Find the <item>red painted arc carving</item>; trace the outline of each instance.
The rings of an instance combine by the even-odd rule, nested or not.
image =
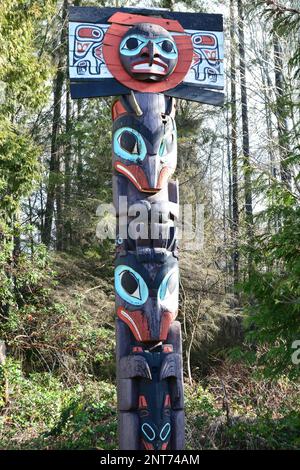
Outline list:
[[[134,336],[137,341],[142,342],[161,341],[165,341],[167,338],[170,326],[177,316],[177,312],[173,313],[173,312],[166,311],[162,313],[160,329],[159,338],[152,338],[151,335],[147,319],[143,312],[139,310],[133,311],[129,311],[122,307],[118,307],[117,312],[118,317],[125,323],[127,324]]]
[[[148,181],[146,176],[144,172],[141,168],[136,165],[124,165],[118,161],[113,164],[115,165],[114,166],[115,170],[127,177],[134,185],[139,191],[146,192],[149,187]],[[157,192],[155,191],[150,191],[153,192]]]
[[[127,112],[126,110],[119,99],[118,99],[113,103],[111,113],[112,111],[112,120],[114,121],[122,115],[126,114]]]
[[[118,317],[128,325],[133,334],[137,341],[141,341],[142,342],[146,341],[150,341],[150,334],[148,326],[148,323],[146,318],[141,311],[136,311],[130,312],[123,308],[124,307],[119,307],[117,311]]]
[[[161,190],[166,184],[170,176],[172,176],[174,169],[169,167],[163,167],[158,178],[157,187],[153,188],[150,188],[147,178],[142,168],[141,168],[136,165],[125,165],[118,161],[113,164],[116,171],[122,174],[128,178],[134,185],[139,191],[147,193],[153,194]]]
[[[111,16],[108,21],[112,23],[123,25],[127,25],[131,26],[137,23],[150,23],[159,25],[163,27],[168,31],[179,32],[184,33],[184,29],[177,20],[167,19],[155,17],[149,17],[141,15],[131,14],[121,12],[117,12]]]

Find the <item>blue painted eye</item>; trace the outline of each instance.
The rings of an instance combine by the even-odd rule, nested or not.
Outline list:
[[[154,39],[150,39],[138,34],[134,34],[123,39],[120,45],[120,54],[127,56],[134,56],[140,53],[143,47],[147,45],[149,41],[153,42],[159,50],[159,53],[163,56],[169,59],[176,59],[178,56],[178,52],[176,44],[172,40],[167,38],[161,37]]]
[[[162,157],[166,157],[167,153],[167,148],[165,139],[164,138],[161,142],[159,150],[159,156]]]
[[[149,441],[153,441],[155,439],[155,435],[156,435],[154,430],[151,425],[147,424],[149,423],[144,423],[142,426],[142,431],[145,436]]]
[[[117,130],[114,134],[113,139],[113,143],[114,153],[121,158],[135,162],[139,160],[143,160],[147,154],[147,150],[145,142],[142,136],[139,132],[132,128],[128,127],[124,127]]]
[[[170,423],[166,423],[163,427],[160,433],[160,440],[165,441],[168,437],[170,433],[171,428]]]
[[[159,50],[161,55],[167,58],[171,59],[175,59],[178,57],[178,53],[177,48],[175,42],[171,41],[170,39],[164,38],[159,38],[154,40],[155,43]]]
[[[159,288],[158,294],[161,301],[163,301],[169,299],[172,295],[176,293],[177,295],[178,285],[178,268],[176,268],[167,273],[167,274],[163,280]]]
[[[162,162],[163,162],[167,161],[168,157],[172,157],[176,156],[176,149],[174,153],[174,144],[176,140],[177,134],[175,122],[174,120],[172,124],[172,129],[169,129],[166,133],[162,139],[159,149],[159,155],[161,158]]]
[[[127,56],[132,56],[137,55],[148,42],[148,39],[142,36],[135,34],[132,35],[125,38],[124,38],[120,45],[120,53]]]
[[[115,272],[115,287],[116,291],[121,298],[127,302],[134,305],[138,306],[143,305],[146,301],[149,295],[148,288],[145,282],[141,276],[134,270],[128,266],[122,265],[116,267]]]

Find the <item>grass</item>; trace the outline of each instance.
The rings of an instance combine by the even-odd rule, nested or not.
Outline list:
[[[299,388],[285,379],[273,384],[256,377],[254,372],[242,363],[234,364],[230,361],[225,361],[213,369],[201,384],[186,385],[186,427],[187,449],[300,449],[300,403]],[[92,376],[87,376],[82,384],[67,386],[62,379],[51,373],[32,373],[25,377],[19,362],[9,359],[2,371],[2,377],[7,379],[9,390],[9,401],[2,404],[0,423],[0,449],[102,449],[109,450],[117,448],[116,388],[111,382],[97,380]]]
[[[193,449],[243,449],[250,450],[267,449],[271,450],[280,449],[300,449],[300,386],[283,377],[274,383],[263,378],[256,366],[225,359],[212,369],[204,381],[205,388],[197,384],[186,387],[187,400],[188,448]]]
[[[22,371],[20,363],[9,359],[2,371],[2,377],[6,378],[9,391],[9,399],[7,403],[2,402],[2,410],[0,420],[0,449],[88,449],[95,448],[108,450],[116,447],[116,393],[115,386],[110,383],[102,381],[97,381],[87,377],[84,385],[79,384],[71,386],[66,386],[63,381],[51,373],[33,373],[25,377]]]

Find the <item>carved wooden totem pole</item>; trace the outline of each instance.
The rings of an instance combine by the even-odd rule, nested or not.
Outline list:
[[[179,13],[164,10],[70,7],[69,64],[72,98],[87,98],[103,96],[117,96],[112,106],[113,132],[113,193],[118,222],[117,227],[115,275],[118,410],[119,414],[119,448],[126,450],[178,450],[184,448],[184,413],[181,332],[180,324],[177,320],[179,280],[176,226],[179,211],[177,182],[171,179],[176,168],[177,156],[177,137],[175,119],[175,97],[220,106],[223,102],[223,28],[221,15]]]

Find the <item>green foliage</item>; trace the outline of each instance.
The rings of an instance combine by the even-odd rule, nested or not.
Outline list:
[[[231,361],[235,363],[243,362],[244,363],[248,365],[253,366],[256,364],[256,355],[255,351],[250,350],[240,346],[234,346],[236,347],[229,348],[226,352],[226,357]]]
[[[29,448],[79,449],[92,448],[112,449],[116,447],[116,405],[115,386],[105,380],[114,378],[114,330],[103,326],[107,317],[102,315],[100,307],[97,316],[91,308],[89,302],[93,302],[87,293],[74,292],[74,297],[62,300],[60,292],[56,292],[58,282],[45,248],[42,244],[31,256],[21,253],[9,276],[3,277],[8,281],[8,285],[1,286],[2,304],[9,302],[8,315],[5,321],[1,323],[0,336],[9,348],[10,356],[0,370],[0,447],[8,449]],[[86,292],[88,274],[78,270],[73,258],[69,265],[76,280],[81,277]],[[108,294],[94,293],[99,296],[104,310],[111,304],[105,299]],[[70,284],[72,277],[71,272],[65,281]],[[9,402],[4,399],[7,387]],[[3,263],[8,260],[1,252]],[[14,360],[17,355],[21,360]],[[63,284],[62,278],[58,284]]]
[[[69,298],[62,298],[58,289],[56,293],[57,277],[53,270],[53,264],[49,259],[44,247],[40,246],[30,258],[24,253],[19,256],[17,265],[11,268],[5,264],[6,259],[3,255],[4,268],[0,273],[10,269],[10,276],[3,275],[3,283],[0,288],[0,302],[3,313],[9,312],[0,325],[0,336],[10,348],[11,353],[21,355],[26,364],[32,370],[48,370],[59,369],[62,376],[67,377],[67,381],[74,381],[75,377],[84,374],[91,374],[103,378],[112,378],[115,372],[114,355],[115,340],[113,328],[107,328],[106,322],[110,321],[110,316],[113,310],[113,303],[107,300],[107,294],[91,290],[92,297],[84,295],[77,291]],[[78,268],[74,266],[73,276],[78,277]],[[68,278],[69,283],[72,277],[71,272]],[[94,303],[93,309],[89,306]]]
[[[0,276],[1,283],[0,292],[1,333],[6,339],[8,331],[17,331],[20,338],[24,332],[22,328],[25,317],[29,315],[31,310],[37,308],[36,293],[39,289],[39,284],[45,277],[43,248],[37,247],[30,257],[26,246],[21,254],[21,236],[27,232],[26,224],[19,221],[21,200],[32,190],[39,177],[39,165],[38,161],[41,151],[34,138],[33,128],[36,115],[47,102],[50,89],[47,83],[51,75],[50,58],[41,51],[37,54],[37,49],[41,43],[41,27],[50,14],[55,3],[51,0],[34,2],[23,0],[4,1],[0,5],[0,81],[1,85],[0,108]],[[39,302],[44,298],[41,291]]]
[[[268,187],[267,194],[271,200],[268,208],[257,215],[256,219],[260,226],[266,228],[254,238],[252,248],[247,247],[246,251],[250,252],[253,260],[253,268],[249,279],[244,283],[243,288],[248,297],[247,311],[249,315],[247,322],[249,330],[248,335],[249,341],[254,341],[266,348],[259,350],[259,363],[265,365],[265,372],[270,377],[277,377],[281,374],[288,374],[292,379],[300,376],[300,367],[292,362],[292,343],[300,338],[300,306],[299,302],[300,292],[300,239],[299,220],[300,212],[296,198],[288,187],[276,182]]]
[[[238,422],[234,425],[226,430],[223,437],[227,441],[229,449],[235,449],[237,448],[247,450],[260,450],[298,449],[300,444],[299,439],[300,423],[299,414],[295,412],[291,412],[279,420],[274,420],[267,417],[259,418],[255,421],[245,421]]]
[[[40,150],[36,145],[32,136],[30,127],[33,116],[47,101],[50,90],[46,83],[50,76],[51,70],[49,60],[45,54],[38,55],[36,51],[37,43],[40,39],[40,25],[50,12],[52,1],[43,2],[11,1],[4,0],[1,4],[0,11],[0,81],[1,85],[0,110],[0,210],[7,209],[10,213],[17,209],[21,197],[29,192],[37,178],[37,160]]]
[[[278,2],[272,1],[268,2],[265,0],[257,0],[247,7],[248,10],[257,14],[257,9],[260,8],[261,15],[269,21],[272,22],[272,31],[282,37],[287,37],[290,39],[292,34],[297,35],[299,30],[300,20],[300,10],[298,4],[296,7],[284,5],[284,2]],[[289,65],[293,68],[295,68],[295,73],[294,78],[299,78],[300,72],[300,57],[298,43],[294,44],[289,39],[289,47],[291,47],[292,55],[289,61]]]
[[[0,15],[0,53],[1,59],[0,66],[0,80],[5,83],[5,100],[2,104],[1,111],[12,116],[17,112],[21,122],[24,122],[24,118],[28,119],[28,112],[38,109],[41,105],[45,103],[48,97],[49,89],[45,84],[49,76],[50,69],[49,64],[49,58],[41,53],[37,55],[36,48],[40,40],[40,28],[42,23],[49,15],[53,10],[54,0],[41,1],[15,0],[10,1],[4,0],[1,2]],[[26,112],[26,116],[22,116],[22,112]]]
[[[94,382],[88,379],[83,386],[79,384],[71,386],[67,386],[55,375],[48,373],[32,373],[25,377],[22,371],[22,364],[10,358],[0,370],[5,377],[9,386],[10,404],[6,411],[0,418],[0,448],[12,449],[25,448],[51,448],[56,449],[65,448],[74,449],[99,448],[110,449],[115,447],[116,430],[115,403],[116,399],[114,386],[105,382]]]
[[[289,6],[284,4],[286,2],[280,2],[261,0],[256,0],[250,7],[249,9],[257,9],[257,7],[262,7],[264,15],[269,19],[273,19],[274,28],[278,33],[282,35],[289,34],[293,31],[298,31],[300,11],[298,8],[293,8],[293,5]]]
[[[246,325],[248,329],[248,340],[258,346],[257,357],[259,364],[264,366],[264,373],[272,379],[284,374],[295,380],[300,377],[300,366],[292,362],[293,342],[300,339],[300,272],[299,185],[299,121],[298,116],[299,106],[296,102],[293,92],[296,84],[294,80],[300,69],[297,32],[300,24],[300,12],[291,2],[288,6],[278,2],[268,2],[258,1],[248,8],[262,14],[269,22],[272,34],[288,41],[289,46],[290,70],[284,70],[282,91],[272,109],[281,123],[286,119],[291,119],[291,126],[282,126],[279,138],[280,170],[282,180],[268,177],[263,171],[255,182],[255,190],[259,197],[263,195],[266,209],[256,214],[255,224],[258,229],[251,247],[245,247],[245,251],[253,260],[251,274],[242,287],[247,297],[246,310],[249,316]],[[294,78],[289,78],[289,72],[294,72]],[[286,60],[286,54],[282,56]]]
[[[72,183],[72,189],[65,213],[65,217],[72,231],[71,245],[68,251],[86,256],[97,256],[99,260],[106,260],[108,252],[113,251],[113,243],[108,239],[100,243],[96,236],[96,226],[99,221],[96,215],[97,208],[100,203],[112,203],[111,168],[111,120],[110,99],[101,99],[97,100],[85,100],[73,105],[73,111],[78,113],[76,118],[71,121],[69,130],[60,134],[60,143],[71,142],[71,149],[72,159],[77,160],[77,164],[73,166],[69,175],[60,174],[61,178],[61,188],[68,177]]]
[[[84,401],[78,392],[75,399],[68,406],[64,408],[56,425],[47,434],[48,437],[54,436],[65,441],[63,447],[72,449],[85,448],[112,449],[116,447],[116,390],[111,384],[103,382],[91,385],[87,384],[84,388]],[[101,390],[100,395],[98,389],[100,388]],[[75,441],[72,437],[75,436]]]
[[[300,367],[292,363],[292,343],[300,337],[300,306],[299,302],[300,290],[300,271],[299,244],[300,236],[298,223],[300,213],[298,208],[285,209],[285,218],[278,232],[269,236],[265,234],[256,238],[256,244],[253,251],[256,267],[249,279],[243,286],[251,301],[248,306],[249,317],[248,325],[254,325],[254,329],[248,333],[249,339],[256,340],[260,345],[269,344],[270,348],[260,356],[260,362],[266,364],[266,371],[269,376],[277,376],[282,373],[286,373],[295,378],[300,375]]]
[[[199,414],[203,417],[216,417],[222,414],[221,410],[218,409],[216,400],[213,394],[209,391],[204,389],[200,384],[195,387],[189,386],[186,387],[187,401],[186,407],[187,413],[195,413]]]
[[[10,247],[6,245],[1,253],[0,260],[0,279],[3,281],[0,289],[0,307],[5,319],[0,326],[0,332],[6,338],[6,332],[12,332],[20,327],[23,320],[29,316],[29,314],[40,308],[40,304],[44,301],[47,294],[45,287],[45,283],[50,282],[52,277],[52,271],[48,263],[48,258],[43,246],[37,247],[35,253],[30,257],[24,253],[20,254],[17,264],[11,263],[8,254],[10,251]],[[6,317],[5,312],[9,309],[9,313]]]
[[[272,383],[258,375],[259,370],[257,365],[246,365],[242,360],[238,360],[236,349],[234,360],[227,359],[210,371],[209,375],[204,382],[205,386],[186,386],[187,440],[187,448],[192,449],[299,449],[300,408],[299,393],[299,387],[285,377]]]
[[[20,198],[31,190],[34,182],[38,175],[37,170],[38,170],[37,159],[39,151],[28,135],[18,133],[17,129],[7,120],[0,120],[0,181],[1,203],[0,208],[8,210],[10,212],[17,209]]]

